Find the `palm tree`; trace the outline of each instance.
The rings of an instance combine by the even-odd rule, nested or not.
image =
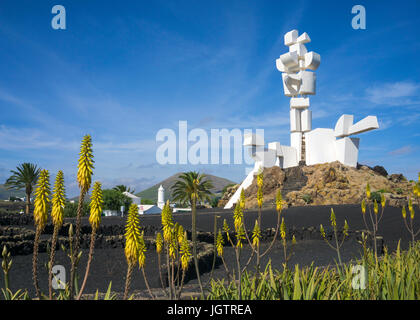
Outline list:
[[[113,190],[121,192],[121,193],[126,192],[133,194],[135,193],[135,190],[128,187],[124,185],[118,185],[114,187]]]
[[[192,214],[192,232],[193,254],[196,272],[198,281],[202,295],[204,294],[198,266],[197,253],[196,228],[196,205],[206,200],[210,201],[212,194],[210,190],[213,186],[212,182],[207,179],[206,175],[193,171],[189,172],[183,173],[178,177],[179,180],[171,187],[173,200],[182,204],[188,204],[191,206]]]
[[[37,181],[41,169],[37,167],[37,165],[30,163],[23,163],[16,167],[17,171],[11,170],[12,175],[6,181],[5,185],[7,189],[21,190],[25,188],[26,198],[26,214],[29,214],[29,210],[31,202],[30,200],[33,189]]]

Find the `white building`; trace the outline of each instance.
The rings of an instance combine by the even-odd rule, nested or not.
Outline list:
[[[316,75],[314,71],[319,67],[321,60],[320,55],[314,52],[308,52],[305,45],[311,41],[306,32],[299,36],[298,30],[292,30],[284,35],[284,43],[290,51],[282,55],[276,60],[276,67],[282,74],[284,94],[290,98],[290,146],[281,145],[280,142],[270,142],[266,149],[264,138],[255,134],[244,135],[244,146],[248,146],[250,154],[255,162],[254,167],[228,202],[224,208],[228,209],[232,208],[239,198],[242,190],[247,188],[251,185],[255,175],[262,169],[277,166],[281,168],[286,168],[298,166],[300,162],[310,165],[339,161],[345,165],[353,167],[357,166],[360,139],[351,136],[379,128],[376,116],[368,116],[354,124],[354,116],[345,114],[338,119],[334,129],[326,128],[319,128],[312,130],[312,113],[309,109],[310,105],[309,95],[316,95]]]
[[[139,197],[126,191],[122,193],[124,194],[122,195],[124,195],[131,199],[133,204],[141,205],[141,197]]]
[[[139,214],[143,215],[144,214],[160,214],[162,210],[158,206],[154,205],[139,205]]]

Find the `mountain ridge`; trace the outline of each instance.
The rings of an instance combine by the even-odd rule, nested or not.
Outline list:
[[[165,190],[165,200],[172,200],[171,190],[170,189],[172,186],[178,179],[178,177],[184,172],[179,172],[146,189],[135,194],[143,199],[147,199],[156,202],[157,200],[157,195],[159,186],[162,185]],[[214,186],[210,191],[215,194],[220,194],[225,186],[232,184],[236,184],[236,183],[228,179],[209,174],[205,174],[209,180],[211,180]]]

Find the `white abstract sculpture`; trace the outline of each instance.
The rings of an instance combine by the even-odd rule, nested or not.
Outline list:
[[[354,115],[342,115],[337,122],[334,129],[320,128],[312,130],[312,114],[309,109],[310,105],[309,95],[314,95],[316,91],[316,76],[314,71],[319,67],[321,59],[319,54],[307,51],[305,44],[311,41],[306,32],[299,36],[297,30],[292,30],[284,35],[284,44],[289,47],[289,52],[282,55],[276,60],[276,67],[282,74],[284,94],[290,98],[290,146],[284,146],[277,142],[270,142],[266,149],[263,137],[255,134],[249,134],[244,136],[244,145],[250,148],[250,154],[255,163],[254,167],[228,202],[224,208],[229,209],[238,201],[241,191],[251,185],[255,175],[260,169],[276,166],[286,168],[298,166],[300,161],[304,161],[308,165],[338,161],[345,165],[353,167],[357,166],[360,139],[351,137],[350,136],[379,128],[376,116],[368,116],[354,124]]]

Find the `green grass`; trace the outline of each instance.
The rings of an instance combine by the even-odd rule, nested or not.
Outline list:
[[[335,267],[318,268],[313,266],[301,268],[297,265],[293,269],[273,270],[269,262],[264,272],[260,273],[258,277],[248,272],[244,273],[242,281],[242,299],[275,300],[346,300],[350,299],[361,300],[420,300],[420,240],[415,245],[402,253],[399,248],[392,254],[385,252],[384,256],[380,258],[377,265],[372,252],[368,252],[363,259],[350,263],[344,264],[341,268]],[[211,290],[207,297],[209,299],[238,299],[237,281],[232,280],[229,284],[223,280],[214,280],[211,284]],[[352,273],[354,265],[363,265],[366,271],[366,282],[365,289],[353,289],[352,283],[359,273]]]

